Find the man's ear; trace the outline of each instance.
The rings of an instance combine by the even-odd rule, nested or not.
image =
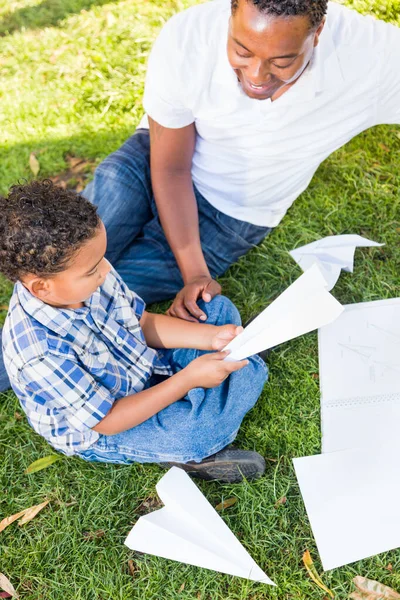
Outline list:
[[[315,32],[314,37],[314,46],[315,48],[318,44],[319,42],[319,37],[324,27],[326,21],[326,17],[324,17],[320,24]]]
[[[30,292],[34,296],[41,300],[45,300],[50,292],[51,283],[49,279],[32,276],[23,281],[24,285]]]

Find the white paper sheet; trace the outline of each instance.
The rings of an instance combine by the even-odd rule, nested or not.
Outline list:
[[[296,473],[324,570],[328,570],[399,547],[400,543],[400,529],[399,508],[400,488],[399,465],[400,450],[399,441],[372,448],[355,449],[295,459],[294,464]]]
[[[172,467],[156,486],[158,494],[165,506],[161,509],[140,518],[131,531],[125,541],[126,546],[134,550],[233,575],[272,585],[275,585],[254,561],[211,505],[186,473],[177,467]]]
[[[320,269],[328,285],[328,290],[332,289],[336,283],[340,275],[342,269],[349,272],[353,272],[354,264],[354,256],[356,247],[360,247],[383,246],[381,244],[355,234],[344,234],[346,235],[329,236],[288,252],[296,262],[304,271],[316,264]]]
[[[318,267],[314,265],[291,285],[234,339],[224,348],[231,351],[226,360],[241,360],[262,351],[314,330],[336,319],[343,310],[342,305],[326,290],[326,283]]]
[[[398,438],[400,429],[400,298],[358,304],[346,305],[344,311],[336,321],[319,330],[319,361],[321,396],[322,443],[322,452],[330,452],[350,448],[367,446],[385,440]]]

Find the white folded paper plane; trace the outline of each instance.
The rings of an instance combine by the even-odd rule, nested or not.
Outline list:
[[[339,277],[342,269],[349,272],[353,272],[354,264],[354,256],[356,247],[375,247],[384,245],[355,234],[344,234],[346,235],[329,236],[288,252],[304,272],[314,264],[317,264],[326,280],[329,291],[333,288]]]
[[[326,282],[317,266],[313,265],[291,285],[255,319],[246,327],[244,331],[228,344],[225,349],[230,351],[230,355],[224,360],[241,360],[257,353],[314,330],[335,320],[343,310],[343,306],[326,290]]]
[[[165,506],[161,509],[141,517],[131,530],[125,542],[130,549],[213,570],[267,584],[275,585],[254,561],[187,474],[177,467],[172,467],[157,484],[156,489]]]

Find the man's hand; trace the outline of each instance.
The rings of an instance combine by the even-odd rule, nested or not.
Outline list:
[[[213,297],[221,293],[221,286],[209,276],[201,276],[192,280],[184,286],[176,296],[171,306],[167,311],[167,315],[195,322],[198,320],[205,321],[207,318],[206,314],[198,307],[197,300],[200,298],[209,303]]]
[[[232,372],[237,371],[249,364],[249,360],[244,360],[236,362],[232,362],[224,361],[224,358],[230,353],[227,351],[201,355],[193,361],[183,370],[188,379],[188,382],[191,388],[201,387],[204,388],[211,388],[216,387],[222,383]]]
[[[218,332],[213,337],[211,341],[211,347],[213,350],[220,351],[232,340],[243,331],[243,327],[232,324],[226,324],[228,325],[218,326]]]

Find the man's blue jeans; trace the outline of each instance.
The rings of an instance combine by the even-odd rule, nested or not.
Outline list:
[[[184,285],[176,262],[162,229],[152,191],[150,175],[150,142],[148,130],[140,129],[124,143],[122,147],[105,159],[96,169],[94,179],[83,192],[84,196],[96,205],[107,230],[108,243],[106,257],[116,269],[128,285],[148,303],[173,298]],[[194,189],[198,207],[200,235],[204,256],[213,277],[221,276],[230,265],[256,245],[270,232],[271,228],[257,226],[230,217],[214,208],[198,191]],[[10,387],[0,354],[0,391]],[[178,210],[174,218],[179,219]]]

